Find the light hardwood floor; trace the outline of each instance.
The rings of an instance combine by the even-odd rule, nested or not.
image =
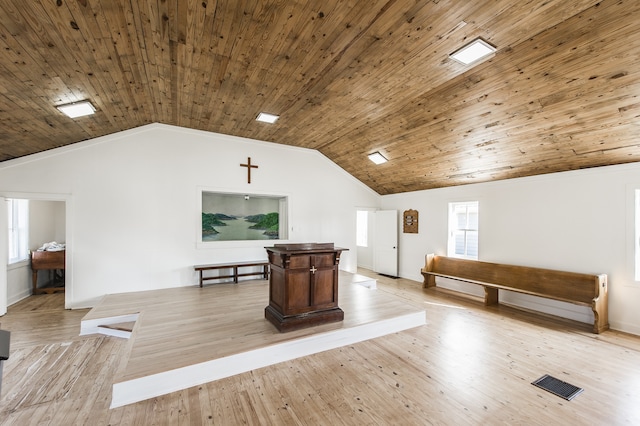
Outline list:
[[[378,291],[394,293],[427,311],[427,325],[252,371],[127,406],[109,410],[112,380],[128,341],[108,336],[78,336],[80,320],[88,311],[64,311],[62,294],[33,296],[10,307],[8,314],[0,318],[0,328],[12,330],[11,357],[5,364],[2,394],[0,401],[0,425],[200,425],[271,424],[275,425],[372,424],[545,424],[583,424],[587,425],[640,424],[640,338],[612,331],[597,335],[589,333],[589,326],[533,314],[503,306],[485,307],[477,300],[456,295],[439,288],[423,290],[419,282],[378,276]],[[586,390],[570,402],[535,387],[529,383],[547,373]]]

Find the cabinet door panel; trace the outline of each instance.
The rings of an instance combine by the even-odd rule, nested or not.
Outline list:
[[[335,302],[334,273],[334,269],[323,269],[317,271],[314,275],[313,298],[313,303],[315,306],[331,304]]]
[[[276,267],[272,267],[270,273],[270,284],[269,288],[270,294],[270,303],[276,307],[281,311],[285,308],[284,292],[284,288],[285,289],[283,285],[274,285],[271,283],[283,283],[285,279],[284,271],[280,268]]]
[[[310,304],[310,285],[309,280],[310,274],[308,270],[299,270],[295,271],[291,270],[288,274],[288,283],[287,287],[288,293],[287,302],[288,310],[287,314],[293,314],[306,311]]]

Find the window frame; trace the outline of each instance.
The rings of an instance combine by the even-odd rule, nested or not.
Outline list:
[[[11,265],[28,260],[29,256],[29,200],[25,199],[15,199],[7,198],[8,230],[8,241],[7,264]]]
[[[448,231],[448,239],[447,252],[449,257],[461,258],[463,259],[478,260],[479,256],[479,201],[465,201],[461,202],[449,202]],[[471,228],[467,227],[463,228],[458,228],[457,214],[456,214],[458,207],[465,207],[467,219],[464,221],[469,224],[469,220],[470,208],[475,210],[477,218],[475,228]],[[477,233],[477,247],[475,255],[469,254],[468,235],[471,231]],[[460,232],[464,232],[464,254],[460,254],[456,253],[456,236]]]

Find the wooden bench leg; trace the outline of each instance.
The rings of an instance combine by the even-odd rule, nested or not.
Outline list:
[[[425,266],[422,271],[429,272],[434,270],[434,260],[435,254],[427,254],[425,257]],[[423,288],[428,288],[436,286],[436,276],[428,274],[423,274],[424,279],[423,284]]]
[[[607,294],[608,290],[607,285],[607,279],[606,275],[601,275],[596,278],[596,287],[599,288],[599,295],[592,302],[592,309],[594,316],[594,321],[593,332],[597,334],[609,329],[608,314],[608,301]]]
[[[484,301],[485,306],[492,305],[497,305],[498,303],[498,290],[497,288],[487,287],[485,285],[484,290],[485,294]]]
[[[597,309],[594,308],[592,309],[594,316],[593,333],[598,334],[609,329],[609,325],[605,314],[601,314]]]
[[[424,274],[423,288],[428,288],[437,286],[436,285],[436,277],[432,275],[430,275]]]

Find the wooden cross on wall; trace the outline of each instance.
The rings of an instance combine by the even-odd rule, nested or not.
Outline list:
[[[248,176],[247,174],[248,184],[252,183],[251,182],[251,169],[254,168],[258,168],[258,166],[256,165],[252,165],[251,163],[251,159],[252,158],[248,157],[247,164],[240,164],[241,167],[247,167]]]

